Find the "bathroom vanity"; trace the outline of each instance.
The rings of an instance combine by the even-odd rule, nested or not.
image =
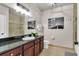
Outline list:
[[[8,43],[5,45],[0,46],[0,56],[35,56],[39,55],[42,51],[44,47],[44,41],[43,36],[38,36],[38,37],[32,40],[25,40],[19,39],[18,41],[10,43],[11,44]]]

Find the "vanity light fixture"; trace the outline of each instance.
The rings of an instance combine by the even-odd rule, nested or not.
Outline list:
[[[17,7],[18,6],[26,10],[26,11],[30,11],[30,10],[21,4],[19,3],[17,3]]]
[[[23,4],[17,3],[15,7],[16,11],[17,12],[21,12],[19,13],[24,14],[30,17],[32,17],[32,16],[29,9],[22,5]]]

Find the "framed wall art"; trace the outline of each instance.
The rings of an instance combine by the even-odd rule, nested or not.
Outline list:
[[[64,17],[58,17],[54,18],[49,18],[48,21],[48,29],[64,29]]]
[[[36,25],[36,21],[32,20],[34,21],[28,21],[28,29],[35,29]]]

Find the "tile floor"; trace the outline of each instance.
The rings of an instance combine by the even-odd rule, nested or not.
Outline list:
[[[65,48],[58,47],[54,46],[49,46],[48,49],[44,49],[40,55],[41,56],[64,56],[65,54],[65,52],[70,52],[74,53],[74,50],[69,49]]]

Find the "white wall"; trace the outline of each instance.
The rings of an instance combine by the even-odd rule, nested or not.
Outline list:
[[[44,27],[44,39],[49,41],[50,43],[51,44],[65,47],[72,48],[73,48],[73,8],[72,4],[68,4],[70,5],[67,5],[59,7],[49,10],[43,12],[42,21],[42,23]],[[48,18],[58,17],[62,17],[60,16],[64,16],[64,29],[48,29]],[[53,40],[54,39],[56,40]]]
[[[5,27],[4,32],[5,30],[5,35],[7,38],[8,35],[8,31],[9,33],[8,28],[9,21],[8,23],[9,17],[9,9],[4,6],[0,5],[0,15],[4,15],[6,18],[5,23]]]

